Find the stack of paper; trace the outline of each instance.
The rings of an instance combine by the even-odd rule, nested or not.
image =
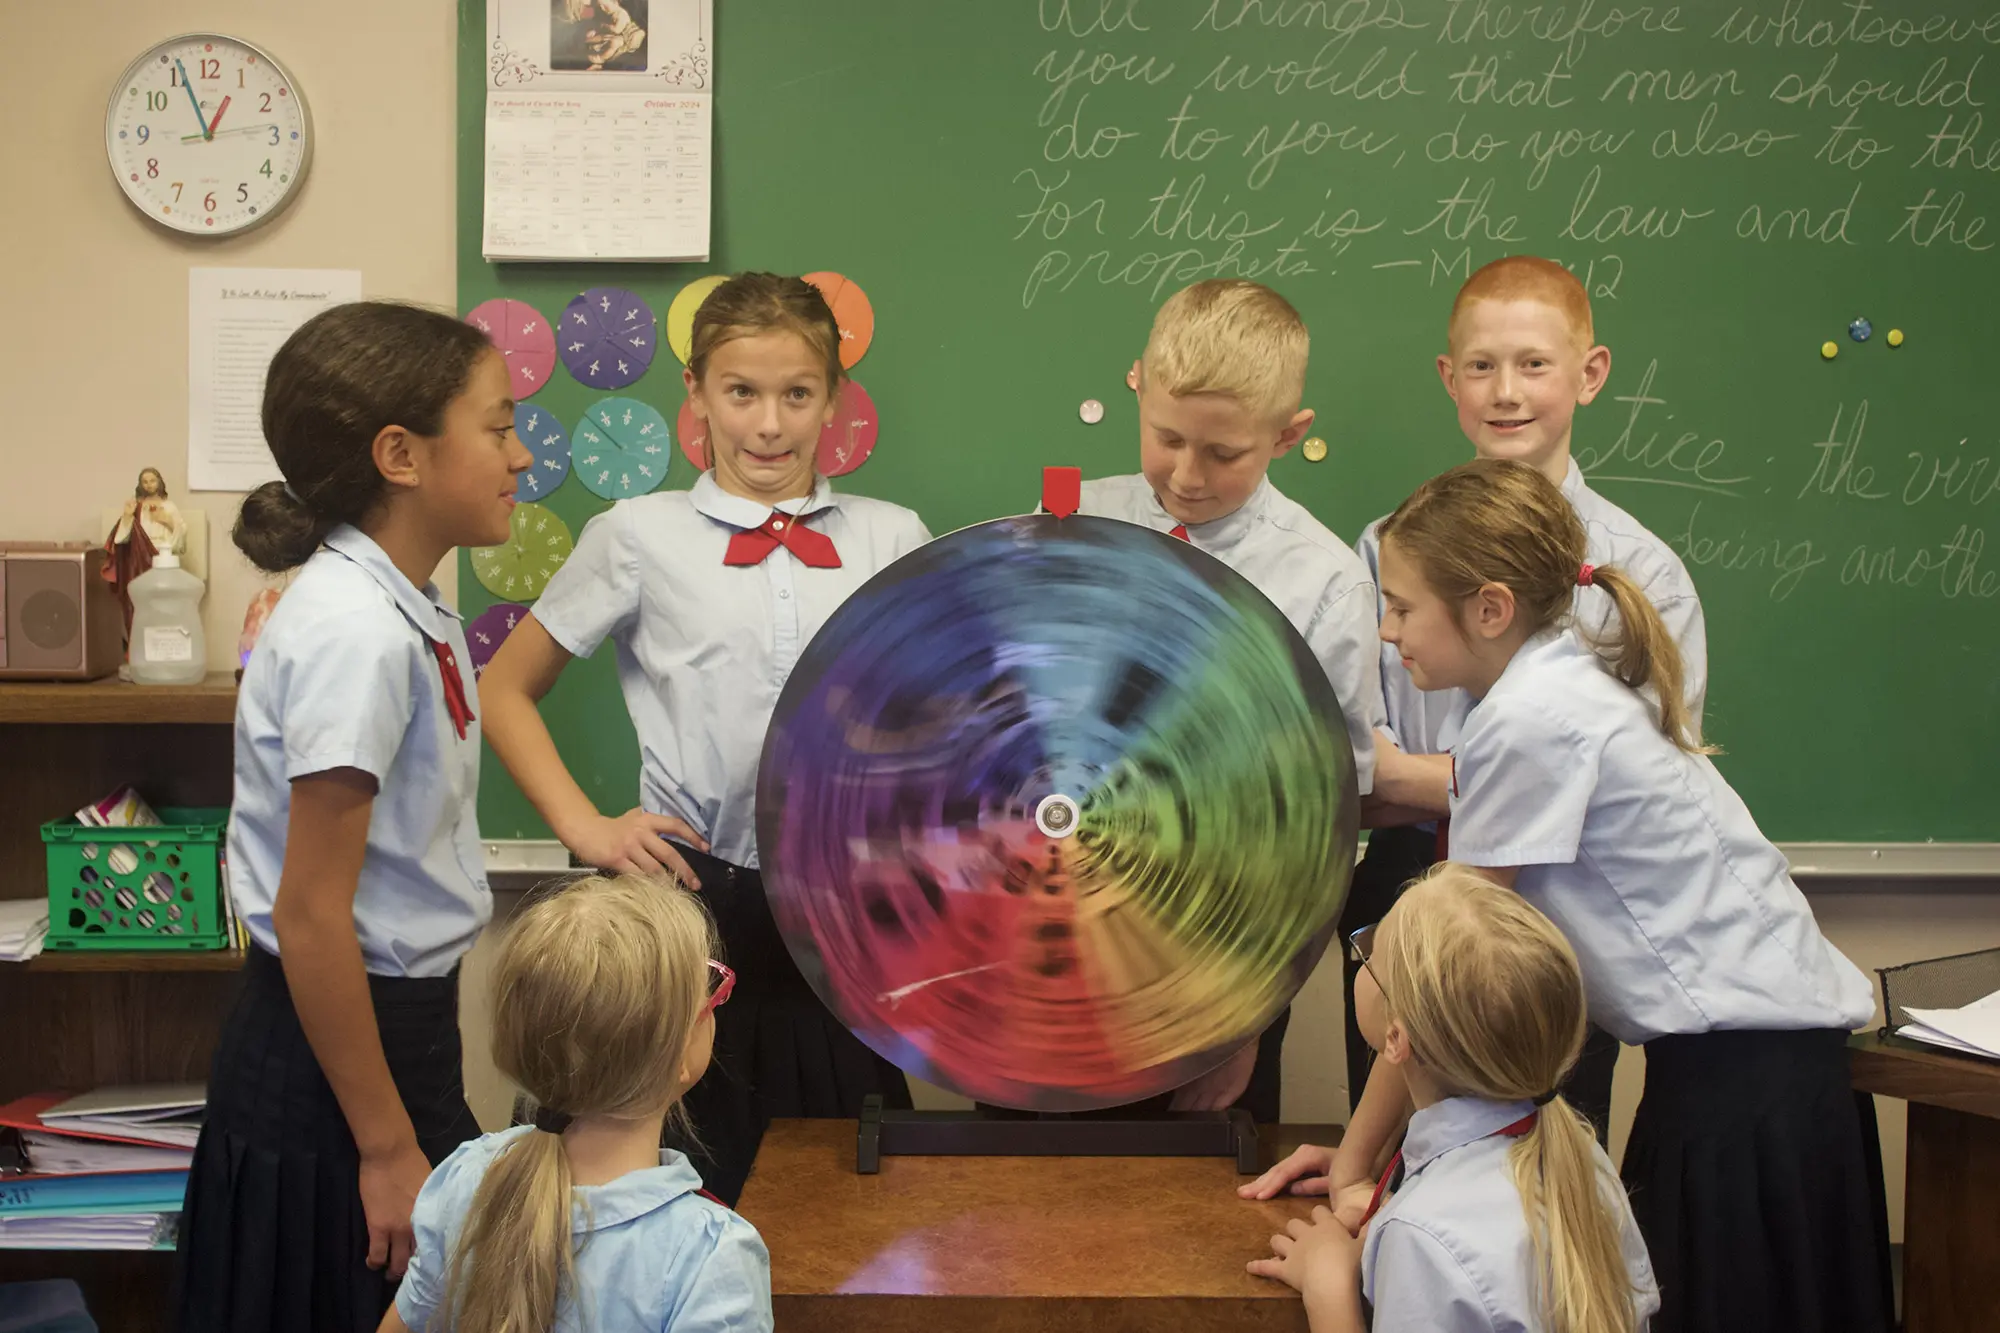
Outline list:
[[[52,1131],[96,1135],[192,1149],[198,1139],[205,1103],[205,1086],[197,1083],[105,1087],[62,1102],[38,1113],[41,1124]]]
[[[41,953],[48,922],[48,905],[45,897],[0,900],[0,961],[25,962]]]
[[[31,1096],[0,1107],[0,1134],[7,1136],[0,1155],[16,1166],[11,1175],[0,1171],[0,1249],[144,1249],[169,1247],[184,1197],[205,1093],[199,1084],[107,1088],[65,1100],[59,1093]]]
[[[1898,1035],[1961,1052],[2000,1060],[2000,990],[1970,1004],[1954,1009],[1904,1009],[1911,1021],[1896,1030]]]

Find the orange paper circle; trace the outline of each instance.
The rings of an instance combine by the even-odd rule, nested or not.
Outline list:
[[[840,361],[843,368],[852,368],[866,353],[872,340],[876,320],[871,304],[863,289],[840,273],[822,271],[805,274],[803,279],[819,289],[832,311],[840,331]]]

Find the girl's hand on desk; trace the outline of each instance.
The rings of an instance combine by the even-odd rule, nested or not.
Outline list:
[[[683,858],[666,840],[669,836],[705,852],[709,844],[680,819],[634,809],[618,817],[596,816],[576,828],[563,840],[581,860],[604,869],[652,877],[669,876],[688,889],[697,889],[700,881]]]
[[[1286,1232],[1271,1237],[1272,1257],[1251,1261],[1246,1267],[1251,1274],[1279,1280],[1308,1296],[1339,1291],[1349,1286],[1358,1291],[1361,1241],[1323,1205],[1315,1208],[1310,1219],[1294,1219],[1288,1223]]]
[[[1239,1196],[1248,1199],[1265,1200],[1282,1193],[1297,1195],[1325,1195],[1329,1193],[1328,1175],[1334,1162],[1334,1149],[1309,1144],[1301,1146],[1254,1181],[1239,1187]]]
[[[414,1246],[412,1215],[415,1199],[430,1174],[430,1164],[413,1138],[380,1155],[362,1154],[359,1181],[369,1242],[366,1264],[371,1268],[384,1269],[390,1279],[402,1278]]]

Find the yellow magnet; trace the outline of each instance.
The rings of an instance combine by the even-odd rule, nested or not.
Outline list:
[[[1893,348],[1902,346],[1904,339],[1904,335],[1901,329],[1891,329],[1887,335],[1888,345]]]
[[[1823,358],[1827,360],[1832,360],[1838,355],[1839,349],[1837,342],[1830,340],[1823,343],[1820,351]]]
[[[1324,460],[1328,452],[1328,447],[1326,441],[1319,437],[1313,437],[1306,440],[1302,446],[1302,453],[1307,461],[1316,463]]]

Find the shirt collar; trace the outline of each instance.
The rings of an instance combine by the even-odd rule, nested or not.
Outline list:
[[[1497,1101],[1472,1097],[1453,1097],[1416,1111],[1409,1124],[1402,1149],[1406,1172],[1413,1176],[1444,1154],[1493,1135],[1534,1112],[1534,1104],[1528,1101]]]
[[[435,583],[427,583],[420,591],[395,565],[375,541],[353,525],[341,524],[325,538],[325,546],[359,566],[393,597],[398,607],[419,631],[435,642],[446,642],[446,636],[438,620],[439,613],[458,619],[460,613],[442,601]]]
[[[684,1195],[699,1192],[703,1181],[684,1155],[674,1150],[661,1150],[659,1167],[634,1171],[602,1185],[577,1188],[578,1198],[572,1212],[572,1235],[584,1236],[593,1230],[615,1226],[660,1209]]]
[[[1185,525],[1190,543],[1208,552],[1225,551],[1237,545],[1262,523],[1274,489],[1266,476],[1247,500],[1237,509],[1228,514],[1204,523]],[[1161,504],[1156,494],[1149,491],[1152,502],[1148,525],[1160,531],[1169,531],[1179,523]]]
[[[1574,506],[1579,495],[1590,492],[1580,467],[1573,456],[1568,459],[1568,467],[1560,488],[1562,493]]]
[[[797,518],[839,506],[839,499],[827,478],[817,476],[813,489],[808,495],[772,506],[727,492],[714,480],[713,471],[707,471],[699,477],[690,491],[691,504],[698,512],[713,520],[735,528],[747,530],[759,527],[775,512],[784,512]]]

